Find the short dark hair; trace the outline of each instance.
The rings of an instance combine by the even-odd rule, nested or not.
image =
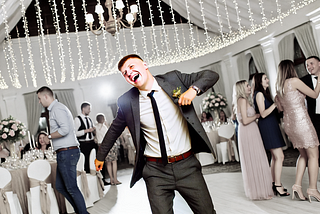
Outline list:
[[[118,68],[119,72],[121,68],[128,59],[133,58],[137,58],[141,60],[142,62],[143,60],[139,55],[133,54],[129,54],[131,55],[128,55],[124,57],[119,61],[118,66]]]
[[[45,86],[41,87],[41,88],[37,90],[36,94],[44,92],[48,94],[49,96],[53,97],[53,93],[51,89],[49,87]]]
[[[309,56],[306,60],[313,58],[319,61],[320,61],[320,58],[316,56]]]
[[[102,119],[105,119],[105,117],[103,113],[100,113],[96,115],[96,120],[99,124],[100,123],[104,120]]]
[[[81,110],[86,107],[89,106],[90,106],[92,105],[88,102],[83,102],[81,105]]]

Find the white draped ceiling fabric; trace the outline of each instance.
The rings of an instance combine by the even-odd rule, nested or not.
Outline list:
[[[316,0],[297,0],[293,1],[283,0],[268,1],[258,0],[199,0],[195,1],[187,0],[162,0],[181,15],[188,20],[188,24],[178,24],[166,25],[161,17],[152,17],[152,19],[162,19],[162,25],[146,27],[141,22],[141,27],[116,31],[114,38],[102,27],[102,35],[94,36],[86,25],[86,32],[61,33],[57,22],[63,22],[65,17],[57,17],[55,0],[49,0],[53,5],[51,9],[54,19],[54,25],[57,26],[55,35],[46,35],[41,14],[41,9],[38,5],[34,5],[38,10],[36,16],[39,23],[39,36],[35,37],[26,36],[16,39],[11,39],[10,33],[21,17],[25,19],[24,12],[32,0],[0,0],[0,63],[5,62],[0,68],[0,89],[28,87],[36,87],[40,85],[52,85],[52,84],[91,78],[113,74],[117,72],[116,64],[121,57],[130,53],[136,53],[142,56],[148,63],[150,67],[179,62],[203,56],[235,43],[258,31],[265,29],[274,22],[282,22],[283,19]],[[160,5],[160,0],[156,1],[147,0],[146,3]],[[28,33],[28,24],[26,19],[24,27]],[[86,10],[84,0],[82,0],[84,14]],[[139,22],[142,14],[138,13]],[[77,20],[74,13],[72,19]],[[72,7],[72,5],[63,5],[67,7]],[[40,5],[42,1],[36,0]],[[158,5],[159,10],[163,9]]]

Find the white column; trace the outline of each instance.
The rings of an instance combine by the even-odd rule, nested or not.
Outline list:
[[[277,75],[277,67],[274,55],[274,49],[273,45],[274,43],[274,39],[270,37],[267,37],[266,39],[260,40],[265,59],[266,67],[268,73],[267,74],[270,81],[269,83],[270,87],[271,94],[274,96],[276,95],[276,91],[275,86]]]
[[[5,103],[6,112],[2,112],[3,119],[4,118],[6,118],[10,116],[8,115],[14,116],[12,117],[16,118],[17,111],[16,110],[16,94],[13,95],[3,96],[3,99]]]

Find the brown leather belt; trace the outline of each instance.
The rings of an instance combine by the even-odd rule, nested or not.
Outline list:
[[[171,163],[179,161],[185,159],[194,153],[190,150],[190,151],[184,153],[180,155],[174,156],[172,156],[168,157],[168,163]],[[153,162],[162,163],[162,159],[161,158],[147,157],[146,160],[149,161]]]
[[[79,149],[78,148],[77,146],[71,146],[73,147],[61,148],[57,150],[56,149],[56,153],[58,153],[62,151],[75,149]]]

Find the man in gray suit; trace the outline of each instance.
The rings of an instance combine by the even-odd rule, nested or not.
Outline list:
[[[195,73],[185,74],[175,70],[162,75],[152,76],[146,63],[137,55],[132,54],[124,57],[118,62],[118,67],[127,82],[134,87],[118,99],[118,112],[103,140],[98,152],[95,162],[97,170],[101,170],[106,156],[116,140],[128,125],[136,150],[135,164],[130,186],[131,188],[142,176],[145,181],[152,213],[173,213],[173,206],[174,190],[178,191],[187,202],[194,213],[203,214],[216,213],[206,184],[201,171],[201,165],[193,154],[200,152],[214,153],[212,147],[191,103],[193,99],[213,86],[219,78],[218,74],[212,71],[206,70]]]

